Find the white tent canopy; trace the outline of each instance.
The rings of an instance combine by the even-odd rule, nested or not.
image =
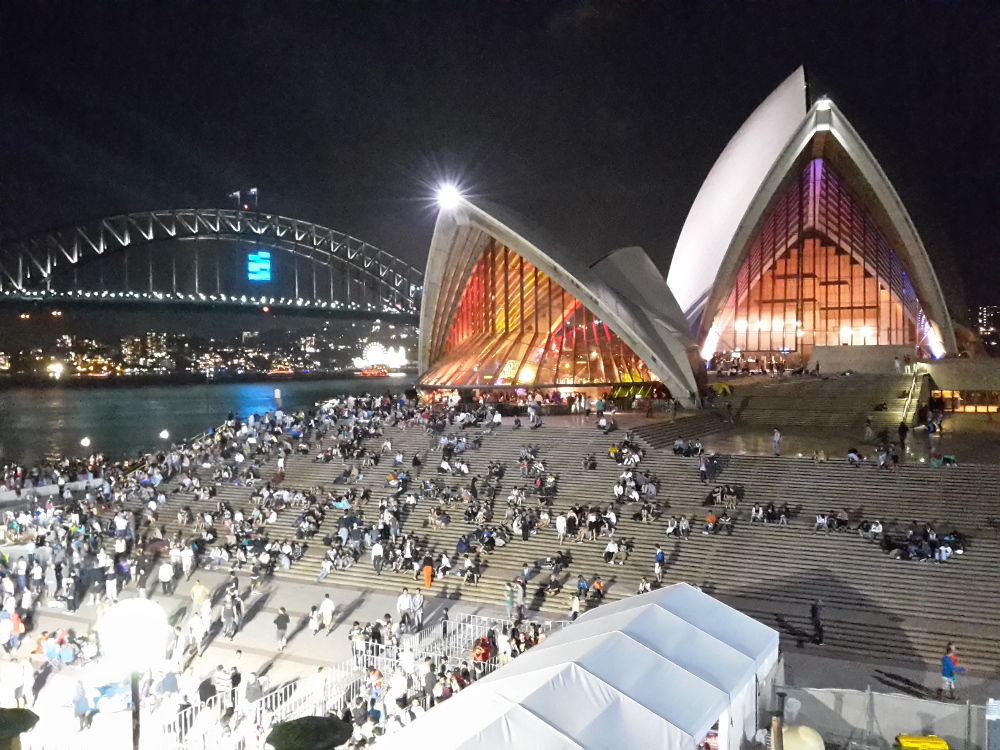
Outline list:
[[[678,584],[600,607],[434,709],[408,727],[379,741],[379,748],[476,748],[531,747],[537,749],[642,747],[693,748],[718,721],[721,748],[735,749],[756,730],[757,685],[772,672],[778,657],[778,633],[686,584]]]

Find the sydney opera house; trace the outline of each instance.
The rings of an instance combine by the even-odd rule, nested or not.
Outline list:
[[[658,384],[682,400],[700,391],[707,362],[724,358],[806,364],[816,346],[906,347],[917,356],[938,358],[956,350],[955,336],[943,295],[923,244],[903,204],[869,149],[835,104],[825,97],[808,103],[804,70],[797,70],[764,101],[737,132],[713,166],[688,213],[665,278],[641,248],[617,249],[589,266],[528,221],[500,207],[459,197],[438,213],[425,278],[419,357],[422,389],[586,389]]]

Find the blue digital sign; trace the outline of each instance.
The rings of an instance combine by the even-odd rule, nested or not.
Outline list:
[[[249,281],[256,282],[267,282],[271,281],[271,260],[269,251],[260,251],[247,255],[247,277]]]

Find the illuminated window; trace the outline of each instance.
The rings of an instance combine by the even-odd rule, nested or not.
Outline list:
[[[649,382],[655,379],[649,369],[612,330],[574,297],[540,270],[508,248],[491,239],[471,273],[454,315],[442,355],[421,381],[426,386],[525,387]]]
[[[796,352],[806,362],[814,345],[914,345],[927,341],[932,333],[903,265],[865,206],[823,158],[811,160],[775,204],[754,237],[720,317],[711,326],[719,334],[715,351],[740,349],[752,356]]]

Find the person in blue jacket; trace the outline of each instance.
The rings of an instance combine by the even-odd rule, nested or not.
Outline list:
[[[944,695],[947,690],[949,700],[955,700],[956,696],[957,682],[957,675],[965,673],[965,668],[960,666],[958,662],[957,652],[954,642],[949,642],[946,648],[946,652],[941,661],[942,665],[942,686],[938,693],[938,700],[944,700]]]

